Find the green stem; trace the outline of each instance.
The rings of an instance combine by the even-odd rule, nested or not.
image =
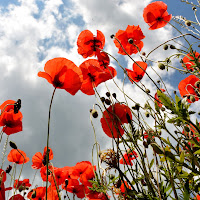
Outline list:
[[[46,162],[47,172],[46,170],[47,175],[45,176],[47,176],[46,181],[46,200],[47,200],[47,196],[48,182],[48,171],[49,157],[49,142],[50,128],[50,122],[51,112],[51,108],[53,100],[54,95],[56,90],[56,89],[55,87],[52,95],[50,104],[49,109],[48,125],[47,138],[47,147],[46,158]]]

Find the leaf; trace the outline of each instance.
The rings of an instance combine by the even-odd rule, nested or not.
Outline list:
[[[200,149],[196,151],[195,150],[194,154],[200,154]]]
[[[149,167],[151,170],[151,166],[152,167],[154,163],[154,159],[152,159]]]
[[[180,157],[180,163],[183,163],[184,161],[184,156],[185,158],[184,151],[182,151]]]
[[[160,146],[159,145],[155,143],[151,143],[151,145],[154,151],[158,154],[163,154],[164,153]]]

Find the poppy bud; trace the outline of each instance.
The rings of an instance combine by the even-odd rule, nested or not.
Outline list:
[[[91,113],[94,118],[97,118],[98,117],[98,113],[96,109],[93,109]]]
[[[159,85],[160,81],[160,80],[158,80],[157,82]]]
[[[161,111],[165,112],[163,111],[165,111],[165,108],[163,107],[161,107]]]
[[[148,119],[149,115],[149,112],[147,111],[146,110],[145,115]]]
[[[113,34],[109,37],[112,39],[113,39],[115,35]]]
[[[148,148],[148,144],[145,140],[143,143],[143,144],[145,148]]]
[[[14,142],[10,141],[9,144],[11,148],[16,149],[17,149],[17,146]]]
[[[116,100],[116,93],[113,93],[112,95]]]
[[[198,10],[196,8],[196,7],[193,6],[192,9],[194,11]]]
[[[105,102],[105,98],[103,97],[100,98],[103,103]]]
[[[196,81],[198,82],[195,82],[194,86],[198,88],[200,87],[200,81]]]
[[[142,52],[142,55],[145,56],[147,54],[144,52]]]
[[[184,129],[186,132],[190,132],[190,128],[187,126],[185,126]]]
[[[166,43],[163,47],[164,50],[167,50],[168,49],[168,45]]]
[[[68,196],[64,195],[64,199],[66,199],[66,197]]]
[[[115,175],[111,174],[110,173],[110,178],[112,181],[115,177]]]
[[[105,103],[108,105],[110,105],[110,103],[111,103],[109,99],[105,99]]]
[[[106,92],[106,96],[109,97],[110,97],[110,92]]]
[[[173,45],[170,45],[171,50],[172,49],[176,49],[177,48]]]
[[[195,98],[192,94],[189,99],[190,99],[191,102],[195,102]]]
[[[21,105],[21,99],[19,99],[15,102],[14,107],[14,112],[15,114],[18,113],[19,109],[20,111]]]
[[[175,91],[172,93],[176,94],[176,91]]]
[[[135,109],[138,110],[139,110],[140,106],[140,104],[138,103],[135,104]]]
[[[10,173],[11,169],[12,171],[12,166],[10,165],[6,168],[5,172],[8,173]]]
[[[191,26],[191,21],[187,20],[185,22],[186,27],[187,26]]]
[[[149,91],[151,90],[147,89],[144,91],[148,94],[151,92]]]
[[[159,69],[164,70],[165,69],[165,65],[163,63],[159,63],[158,65]]]
[[[131,38],[129,38],[128,41],[129,44],[133,44],[133,39]]]

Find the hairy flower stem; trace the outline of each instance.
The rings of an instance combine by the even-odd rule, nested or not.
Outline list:
[[[47,175],[45,176],[47,176],[46,181],[46,200],[47,200],[47,196],[48,182],[48,173],[49,159],[49,142],[50,128],[50,122],[51,112],[51,108],[53,100],[54,95],[56,90],[56,89],[55,87],[52,95],[50,104],[49,109],[48,125],[47,138],[47,151],[46,158],[46,162],[47,172],[46,170]]]

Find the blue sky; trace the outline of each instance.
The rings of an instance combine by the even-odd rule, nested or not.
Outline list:
[[[128,25],[140,25],[145,37],[143,51],[148,52],[161,43],[178,34],[168,25],[161,29],[153,31],[148,31],[148,25],[143,21],[142,12],[145,6],[152,1],[148,0],[141,1],[133,0],[112,0],[108,1],[90,0],[42,0],[8,0],[6,1],[0,0],[0,52],[1,56],[0,63],[0,72],[1,76],[0,83],[0,95],[1,103],[8,99],[17,100],[18,98],[22,99],[23,127],[23,131],[10,136],[9,139],[15,142],[21,150],[25,151],[30,158],[38,151],[42,152],[46,144],[46,140],[48,109],[53,88],[47,81],[37,76],[38,71],[43,71],[44,64],[50,59],[57,57],[65,57],[71,60],[78,66],[85,60],[77,53],[76,41],[79,34],[82,30],[89,29],[96,35],[96,30],[100,30],[105,34],[106,40],[105,50],[115,56],[125,68],[131,68],[132,64],[130,60],[125,56],[118,55],[117,50],[113,42],[110,38],[110,34],[114,34],[120,29],[125,30]],[[50,145],[54,153],[54,166],[58,167],[71,166],[83,160],[87,160],[91,161],[91,150],[94,143],[94,136],[90,122],[89,111],[92,108],[96,101],[94,96],[87,96],[80,92],[73,96],[61,90],[57,90],[53,104],[52,111]],[[179,1],[165,0],[164,2],[168,4],[168,12],[173,15],[183,15],[189,18],[193,16],[191,7]],[[155,63],[152,67],[163,77],[170,92],[177,88],[179,79],[173,70],[165,71],[159,71]],[[136,86],[127,81],[124,91],[138,102],[145,103],[145,97]],[[111,142],[103,132],[99,122],[101,115],[95,122],[94,121],[98,140],[102,149],[109,148]],[[170,55],[172,51],[163,51],[161,47],[159,50],[152,54],[151,59],[156,60],[161,60]],[[111,65],[117,69],[119,75],[114,79],[121,87],[123,75],[115,61],[111,59]],[[123,102],[123,96],[114,85],[111,80],[107,84],[111,92],[116,92],[119,99]],[[156,89],[145,75],[141,82],[151,90],[153,95]],[[32,177],[26,177],[35,172],[30,168],[31,164],[31,160],[24,168],[24,177],[32,179]],[[105,96],[106,89],[104,83],[97,88],[101,96]],[[149,67],[147,71],[154,80],[158,80],[158,77]],[[3,140],[0,147],[2,149],[7,136],[3,134]],[[139,55],[133,55],[134,59],[139,59]],[[9,164],[5,161],[4,168]],[[10,152],[10,147],[8,147],[6,152]],[[199,106],[198,101],[194,106]],[[179,62],[174,65],[180,66]]]

